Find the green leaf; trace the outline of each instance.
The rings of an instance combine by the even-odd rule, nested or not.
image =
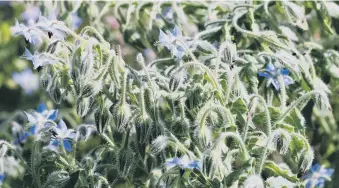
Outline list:
[[[296,108],[294,108],[291,112],[285,119],[285,123],[292,125],[293,125],[294,128],[298,131],[303,131],[305,128],[305,119],[302,115],[300,111]]]
[[[237,98],[235,101],[235,102],[232,103],[231,112],[234,112],[232,113],[236,112],[240,114],[242,114],[246,113],[248,109],[245,101],[241,98]]]
[[[288,131],[289,132],[294,132],[294,126],[293,126],[289,124],[284,123],[280,123],[276,125],[278,127],[276,128],[281,128]]]
[[[253,159],[251,159],[239,168],[236,169],[225,178],[225,182],[227,182],[227,186],[231,186],[234,182],[242,178],[244,178],[248,176],[248,172],[250,172],[252,168],[253,164]]]
[[[275,162],[271,161],[266,161],[264,167],[264,171],[265,173],[269,173],[272,176],[281,176],[286,179],[290,181],[295,183],[296,182],[299,180],[296,175],[292,174],[293,173],[289,170],[280,168]]]
[[[266,123],[266,121],[265,112],[260,112],[255,115],[254,115],[253,119],[253,123],[256,125],[262,125]],[[276,121],[279,118],[280,114],[280,110],[277,108],[271,106],[269,107],[268,107],[271,119],[272,122]]]

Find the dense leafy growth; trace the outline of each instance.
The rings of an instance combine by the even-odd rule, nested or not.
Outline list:
[[[11,187],[16,178],[21,179],[19,184],[34,187],[317,187],[321,187],[330,181],[334,171],[318,164],[327,162],[325,158],[333,155],[337,147],[333,136],[325,152],[320,151],[317,136],[324,132],[331,136],[337,127],[333,111],[338,106],[327,98],[331,91],[335,92],[338,75],[337,28],[333,26],[339,16],[339,7],[335,2],[311,1],[300,2],[284,1],[270,1],[238,2],[233,1],[228,3],[212,2],[51,2],[52,7],[60,7],[58,15],[48,3],[40,2],[40,8],[45,11],[38,15],[23,14],[24,22],[12,19],[11,34],[26,41],[21,58],[27,59],[40,74],[41,86],[60,110],[49,110],[45,104],[40,105],[36,111],[27,111],[25,127],[13,122],[12,141],[0,140],[0,181],[6,187]],[[33,84],[26,86],[23,74],[28,74],[28,79],[36,79],[29,69],[21,74],[15,74],[13,78],[29,95],[38,87]],[[115,41],[118,37],[110,30],[117,26],[126,43],[122,47]],[[318,133],[311,125],[323,126]]]

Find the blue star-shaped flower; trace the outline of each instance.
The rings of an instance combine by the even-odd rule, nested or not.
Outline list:
[[[185,41],[183,39],[182,33],[179,27],[178,26],[174,26],[176,27],[171,31],[173,32],[167,31],[166,30],[167,34],[165,34],[161,29],[159,32],[159,44],[166,47],[169,51],[170,50],[172,55],[176,57],[179,62],[182,58],[185,52],[184,47],[182,46],[183,44],[177,42],[177,40]]]
[[[165,164],[167,168],[171,168],[175,166],[178,166],[182,169],[201,169],[201,162],[197,160],[189,160],[189,159],[186,155],[180,158],[176,157],[168,160]]]
[[[334,169],[328,168],[323,167],[325,166],[320,166],[319,164],[315,164],[309,172],[303,176],[304,181],[305,185],[306,188],[313,188],[315,187],[320,188],[324,186],[325,184],[325,180],[330,180],[333,173],[334,173]]]
[[[75,131],[72,129],[67,129],[67,127],[64,121],[62,120],[60,120],[57,126],[52,130],[54,130],[56,134],[54,138],[52,138],[49,145],[48,144],[48,148],[53,150],[56,151],[57,151],[58,146],[62,146],[64,149],[69,152],[72,151],[72,146],[71,141],[74,140],[75,136]],[[62,142],[62,145],[61,144]]]
[[[50,121],[54,121],[55,120],[57,116],[58,110],[48,110],[46,104],[40,104],[37,109],[37,111],[34,111],[29,113],[25,112],[29,122],[31,125],[30,129],[29,130],[29,134],[34,135],[38,133],[40,129],[41,129],[46,126],[48,126]]]
[[[268,86],[272,83],[276,90],[279,90],[280,88],[278,77],[280,75],[282,75],[284,82],[285,86],[287,86],[293,84],[294,82],[292,78],[288,76],[288,75],[290,71],[287,69],[278,69],[271,63],[269,63],[266,67],[266,68],[263,72],[259,72],[258,75],[264,77],[268,79],[267,86]]]

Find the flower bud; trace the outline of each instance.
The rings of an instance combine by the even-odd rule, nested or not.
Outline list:
[[[93,96],[99,93],[99,92],[102,88],[102,82],[101,80],[99,81],[93,81],[85,85],[82,89],[82,97],[88,97]]]
[[[235,44],[232,43],[228,41],[225,42],[220,45],[219,52],[219,56],[220,56],[222,61],[226,63],[232,63],[232,61],[236,58],[237,54],[237,52]]]
[[[139,143],[145,143],[149,138],[150,133],[153,126],[152,124],[152,120],[147,116],[146,118],[139,118],[139,119],[136,123],[135,130],[136,128],[136,138]]]
[[[135,154],[131,149],[127,147],[128,148],[122,148],[119,152],[117,158],[117,170],[120,176],[125,178],[126,177],[133,173],[135,167],[135,163],[136,159]]]
[[[288,150],[291,139],[291,137],[288,132],[280,128],[278,128],[272,133],[273,135],[273,139],[272,141],[277,151],[281,154],[285,154]]]
[[[110,115],[107,109],[107,108],[100,109],[100,107],[95,113],[94,115],[95,119],[95,124],[96,122],[97,129],[99,133],[103,133],[106,129],[106,128],[110,123]]]
[[[314,152],[312,148],[310,148],[312,147],[308,148],[308,150],[304,151],[301,157],[300,164],[299,162],[300,166],[300,168],[299,166],[301,172],[305,172],[309,169],[311,168],[314,157]]]
[[[119,132],[123,132],[125,131],[128,124],[130,120],[132,113],[131,115],[131,110],[129,104],[125,103],[121,105],[120,103],[119,103],[114,106],[111,107],[110,111],[113,116],[116,126]]]
[[[89,109],[89,102],[90,102],[88,98],[79,98],[78,100],[77,98],[76,105],[77,114],[81,116],[81,117],[85,117],[83,116],[87,115],[87,113]]]

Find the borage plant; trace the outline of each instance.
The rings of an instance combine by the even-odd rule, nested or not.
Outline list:
[[[137,67],[124,61],[120,45],[115,48],[93,27],[87,26],[77,33],[70,29],[62,22],[40,16],[38,21],[27,26],[16,22],[12,34],[24,36],[28,42],[44,41],[47,45],[44,49],[33,53],[26,49],[24,57],[32,62],[35,69],[41,70],[41,82],[44,89],[48,92],[55,103],[61,103],[67,98],[74,98],[77,113],[85,122],[90,123],[93,118],[94,125],[84,123],[70,130],[62,119],[55,123],[57,111],[50,111],[43,105],[31,113],[26,113],[29,122],[26,126],[27,131],[13,143],[1,141],[1,158],[15,157],[20,159],[34,187],[219,187],[275,187],[322,186],[325,179],[329,180],[333,171],[329,170],[324,176],[311,175],[300,178],[312,165],[314,153],[305,135],[305,119],[300,112],[311,98],[315,102],[319,110],[326,111],[331,109],[327,95],[329,91],[325,84],[317,77],[310,53],[302,53],[290,35],[280,38],[274,31],[262,31],[256,21],[264,18],[253,19],[260,10],[269,11],[273,3],[266,2],[255,6],[235,7],[228,18],[205,24],[205,29],[193,37],[185,36],[180,26],[174,25],[169,29],[158,29],[158,42],[153,46],[167,56],[148,63],[141,53],[136,56]],[[285,10],[290,23],[307,30],[307,25],[304,21],[303,12],[297,4],[290,2],[282,2],[273,5]],[[28,137],[32,137],[31,161],[27,161],[22,155],[20,147],[16,144],[25,142]],[[225,36],[218,39],[219,45],[213,45],[207,38],[220,31],[225,32]],[[260,46],[254,49],[252,45],[247,45],[248,51],[237,47],[249,40],[251,44],[259,40]],[[83,143],[88,144],[95,139],[99,139],[101,143],[85,150],[81,147]],[[118,10],[126,4],[120,4],[114,9]],[[135,4],[129,4],[127,14],[131,14],[130,6]],[[290,92],[289,87],[293,87],[296,92]],[[319,170],[313,169],[314,175]],[[296,89],[300,86],[307,89]],[[128,22],[123,29],[127,29]],[[173,3],[174,8],[179,8]]]

